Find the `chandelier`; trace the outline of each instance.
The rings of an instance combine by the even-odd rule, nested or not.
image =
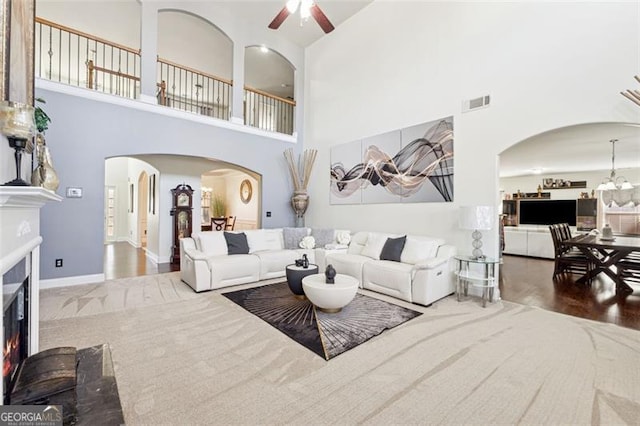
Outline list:
[[[615,139],[611,139],[610,141],[612,145],[612,166],[611,170],[610,177],[606,178],[597,188],[598,192],[599,191],[624,190],[633,189],[633,186],[622,175],[616,178],[615,165],[615,143],[619,140]]]
[[[640,91],[628,89],[624,92],[620,92],[621,94],[639,106],[640,106]],[[640,76],[636,76],[634,77],[639,83],[640,81]]]

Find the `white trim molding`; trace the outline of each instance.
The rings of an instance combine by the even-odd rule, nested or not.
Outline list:
[[[100,283],[105,281],[105,277],[104,272],[103,274],[99,274],[76,276],[58,278],[52,279],[40,280],[40,289],[47,289],[61,287],[89,284]]]

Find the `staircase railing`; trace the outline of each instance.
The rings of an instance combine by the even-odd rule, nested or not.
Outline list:
[[[232,81],[157,57],[159,85],[158,103],[170,107],[221,119],[229,120],[231,112]]]
[[[245,85],[244,110],[244,118],[245,124],[265,130],[288,134],[293,134],[294,122],[294,115],[296,102],[292,100],[279,97]]]

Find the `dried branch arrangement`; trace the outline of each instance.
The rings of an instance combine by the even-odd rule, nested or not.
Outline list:
[[[640,106],[640,91],[628,89],[624,92],[620,92],[621,94],[639,106]],[[639,83],[640,81],[640,76],[636,76],[634,77]]]
[[[294,191],[306,191],[315,159],[318,151],[314,149],[308,149],[303,152],[302,162],[296,161],[295,162],[293,150],[294,149],[290,148],[284,151],[284,156],[287,162],[294,185]]]

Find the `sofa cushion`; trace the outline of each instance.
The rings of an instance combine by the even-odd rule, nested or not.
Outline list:
[[[401,256],[406,240],[406,235],[398,238],[387,238],[385,243],[380,254],[380,260],[388,260],[397,262],[401,262]]]
[[[303,238],[308,235],[308,228],[292,228],[288,227],[283,229],[284,249],[297,249],[302,239]]]
[[[363,288],[378,292],[402,299],[411,302],[412,300],[412,294],[413,266],[408,264],[398,262],[386,261],[371,261],[363,265],[363,279],[362,284]]]
[[[392,235],[376,233],[372,232],[373,233],[369,233],[366,244],[362,250],[361,255],[369,257],[373,259],[380,259],[380,254],[385,243],[388,237]]]
[[[196,243],[198,250],[208,256],[226,255],[228,250],[226,240],[223,233],[218,231],[206,231],[198,233],[192,235],[192,237]]]
[[[411,264],[415,264],[423,262],[426,260],[437,256],[439,246],[446,242],[442,239],[438,239],[426,237],[407,236],[407,239],[401,255],[401,262]]]
[[[258,251],[271,250],[280,250],[283,248],[282,233],[282,229],[259,229],[255,230],[251,230],[245,231],[249,248],[249,253],[254,253]]]
[[[363,255],[344,253],[331,253],[326,255],[325,262],[327,265],[332,264],[338,274],[345,274],[357,278],[360,283],[362,287],[362,273],[363,265],[369,262],[374,262],[371,258]]]
[[[249,246],[247,242],[246,234],[242,232],[238,233],[224,232],[224,237],[226,241],[229,255],[240,254],[249,254]]]
[[[334,237],[335,231],[332,229],[324,229],[312,228],[311,232],[311,236],[315,238],[316,247],[322,248],[326,245],[334,242]]]

